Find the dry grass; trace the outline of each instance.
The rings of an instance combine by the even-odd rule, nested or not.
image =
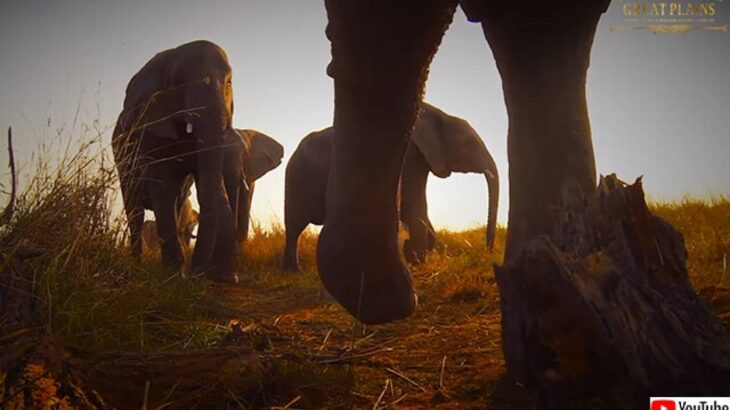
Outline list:
[[[730,286],[730,274],[728,274],[728,258],[730,251],[730,198],[723,197],[706,200],[687,198],[679,202],[656,204],[652,205],[652,209],[655,213],[668,221],[677,229],[683,233],[688,254],[688,268],[693,285],[697,288],[702,288],[708,286]]]
[[[202,347],[218,338],[226,330],[215,322],[217,305],[202,292],[200,283],[184,280],[154,264],[141,265],[132,259],[122,243],[126,233],[124,224],[113,206],[116,200],[116,173],[110,160],[103,155],[101,139],[95,138],[79,146],[76,153],[59,158],[43,155],[30,166],[31,172],[24,184],[25,188],[18,198],[14,219],[2,231],[3,254],[11,253],[13,244],[21,240],[42,251],[41,256],[26,262],[24,267],[32,278],[38,325],[49,333],[63,337],[82,347],[100,350],[121,350],[140,351],[173,349],[181,346]],[[62,141],[46,148],[46,152],[55,152]]]
[[[279,269],[285,236],[281,225],[265,229],[255,225],[240,262],[240,284],[234,287],[184,279],[152,262],[135,263],[124,244],[125,228],[114,209],[116,181],[111,162],[102,155],[99,140],[92,140],[51,170],[48,161],[37,161],[20,197],[14,219],[3,229],[0,244],[21,238],[44,251],[42,256],[25,264],[33,278],[38,328],[92,351],[177,351],[215,345],[228,330],[230,321],[255,325],[247,331],[268,367],[262,396],[241,401],[248,406],[341,407],[394,407],[527,408],[525,392],[506,378],[501,348],[498,292],[492,266],[501,262],[505,231],[499,228],[494,251],[484,249],[484,227],[461,232],[439,232],[439,245],[425,264],[412,268],[421,303],[416,313],[406,321],[380,326],[361,326],[345,313],[322,289],[315,268],[316,234],[308,230],[300,241],[304,274],[289,274]],[[687,200],[674,204],[655,204],[652,209],[683,231],[689,252],[689,269],[695,286],[727,284],[725,260],[730,244],[730,199],[720,198],[709,201]]]

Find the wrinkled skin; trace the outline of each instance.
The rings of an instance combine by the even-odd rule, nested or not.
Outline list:
[[[130,230],[133,254],[140,258],[142,250],[141,235],[145,209],[151,209],[155,215],[156,225],[161,242],[163,264],[174,269],[180,269],[184,261],[176,223],[178,210],[187,196],[185,181],[189,174],[193,176],[197,188],[200,217],[198,237],[192,259],[192,273],[225,282],[236,282],[232,263],[236,253],[233,213],[229,201],[238,202],[238,191],[227,191],[231,186],[240,186],[241,175],[224,173],[224,155],[227,131],[231,129],[233,106],[231,83],[231,71],[225,52],[215,44],[205,41],[197,41],[158,53],[128,83],[123,109],[119,116],[113,136],[112,145]],[[248,199],[248,192],[240,196]]]
[[[317,258],[320,276],[329,292],[354,316],[364,323],[382,323],[407,317],[415,309],[417,300],[410,273],[397,253],[398,218],[397,199],[400,171],[421,100],[430,62],[451,20],[457,4],[457,0],[438,0],[426,2],[418,0],[325,0],[329,20],[326,33],[331,42],[332,60],[327,70],[334,79],[335,93],[334,136],[326,200],[327,213],[318,244]],[[525,243],[536,236],[550,232],[554,222],[552,210],[559,206],[561,188],[568,183],[576,183],[589,195],[595,191],[595,167],[585,95],[585,85],[591,47],[598,20],[609,4],[608,0],[571,0],[560,2],[496,2],[488,0],[462,0],[462,6],[470,20],[480,22],[501,76],[509,120],[508,145],[510,200],[506,261],[515,258]]]
[[[489,208],[486,235],[487,247],[492,247],[495,234],[499,187],[498,172],[494,160],[476,131],[464,120],[447,114],[433,106],[424,103],[424,108],[416,123],[416,127],[403,164],[400,195],[400,219],[410,234],[404,245],[404,255],[410,263],[419,263],[425,261],[426,253],[432,249],[436,242],[436,235],[428,216],[426,197],[426,184],[429,172],[446,179],[452,172],[473,172],[485,175],[489,190]],[[305,137],[290,159],[286,171],[285,206],[286,245],[283,262],[284,268],[289,271],[300,271],[297,255],[297,245],[299,236],[309,223],[322,224],[325,219],[326,190],[334,132],[332,127],[312,133]]]

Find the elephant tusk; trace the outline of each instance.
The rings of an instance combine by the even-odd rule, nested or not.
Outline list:
[[[186,125],[186,133],[188,134],[192,134],[193,130],[193,124],[191,122],[187,122]]]

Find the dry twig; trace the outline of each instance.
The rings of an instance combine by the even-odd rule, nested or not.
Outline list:
[[[401,373],[398,372],[393,369],[389,368],[385,368],[385,370],[401,378],[407,382],[414,386],[423,392],[426,392],[426,389],[416,382],[410,378]]]
[[[4,225],[10,222],[14,214],[16,197],[17,181],[16,171],[14,157],[14,153],[12,143],[12,127],[8,127],[8,142],[9,164],[11,175],[11,189],[10,198],[8,204],[3,212],[0,216],[0,225]]]

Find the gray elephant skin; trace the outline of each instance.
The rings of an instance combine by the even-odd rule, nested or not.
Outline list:
[[[491,248],[494,242],[499,192],[499,175],[495,162],[478,134],[465,120],[452,116],[429,104],[425,104],[418,118],[404,160],[400,185],[400,219],[409,233],[403,248],[405,259],[412,263],[424,262],[427,254],[435,245],[436,235],[428,215],[426,196],[426,185],[429,172],[444,179],[454,172],[484,174],[488,186],[489,202],[486,235],[486,246]],[[335,129],[331,127],[311,134],[304,137],[286,166],[285,211],[286,243],[283,260],[284,270],[299,271],[298,252],[298,238],[309,223],[323,225],[326,215],[326,192],[330,167]]]
[[[192,239],[195,238],[193,232],[198,223],[199,217],[199,213],[192,207],[192,203],[190,199],[186,198],[179,209],[176,222],[178,229],[178,236],[183,248],[184,254],[189,246]],[[159,248],[162,242],[157,231],[156,221],[152,220],[146,220],[143,225],[142,234],[143,253],[149,253],[152,249]]]
[[[226,151],[225,166],[226,174],[235,174],[239,168],[243,171],[246,189],[241,184],[241,190],[238,196],[239,200],[234,209],[236,232],[236,238],[239,249],[243,247],[244,242],[248,236],[250,216],[250,209],[253,199],[256,181],[267,173],[280,165],[284,154],[283,146],[273,138],[259,131],[251,129],[235,129],[236,136],[231,138],[240,141],[240,145]],[[248,199],[243,199],[243,195],[247,193]]]
[[[228,131],[227,140],[238,144],[233,143],[226,147],[224,157],[224,173],[229,174],[239,173],[242,166],[246,184],[239,187],[238,201],[235,205],[234,212],[236,231],[236,238],[240,250],[248,235],[250,208],[252,203],[256,180],[281,164],[284,151],[282,145],[269,136],[259,131],[250,129],[237,129]],[[187,196],[178,210],[177,222],[178,234],[183,247],[189,247],[191,239],[195,238],[193,231],[199,220],[199,214],[192,206],[191,200]],[[145,221],[142,234],[143,243],[146,249],[161,246],[161,241],[157,232],[156,221]],[[188,195],[194,181],[192,177],[188,176],[185,181],[183,190]],[[247,199],[243,197],[245,185],[249,188]]]
[[[184,259],[177,233],[177,213],[187,195],[186,180],[191,174],[195,182],[200,210],[199,232],[192,258],[191,269],[193,275],[203,275],[216,281],[235,282],[237,278],[233,271],[233,261],[237,253],[234,210],[241,206],[248,209],[249,191],[241,164],[236,165],[237,147],[241,147],[240,139],[230,132],[233,112],[232,72],[225,53],[219,46],[207,41],[196,41],[158,53],[133,76],[127,87],[123,107],[114,130],[112,144],[131,236],[133,255],[141,257],[142,250],[141,235],[145,209],[153,210],[160,239],[163,264],[174,269],[181,269]]]
[[[318,272],[329,293],[352,315],[364,323],[382,323],[405,318],[417,308],[417,297],[409,270],[400,257],[398,246],[398,201],[400,172],[424,92],[430,64],[460,2],[470,21],[480,22],[502,81],[502,90],[509,119],[508,146],[510,208],[505,254],[507,264],[516,257],[530,239],[552,232],[563,186],[575,181],[588,196],[595,192],[596,174],[586,99],[586,81],[592,44],[599,18],[608,6],[609,0],[572,0],[564,2],[517,2],[478,0],[400,1],[372,0],[325,0],[328,22],[325,32],[331,44],[331,59],[326,72],[334,79],[334,129],[327,194],[326,216],[317,247]]]

